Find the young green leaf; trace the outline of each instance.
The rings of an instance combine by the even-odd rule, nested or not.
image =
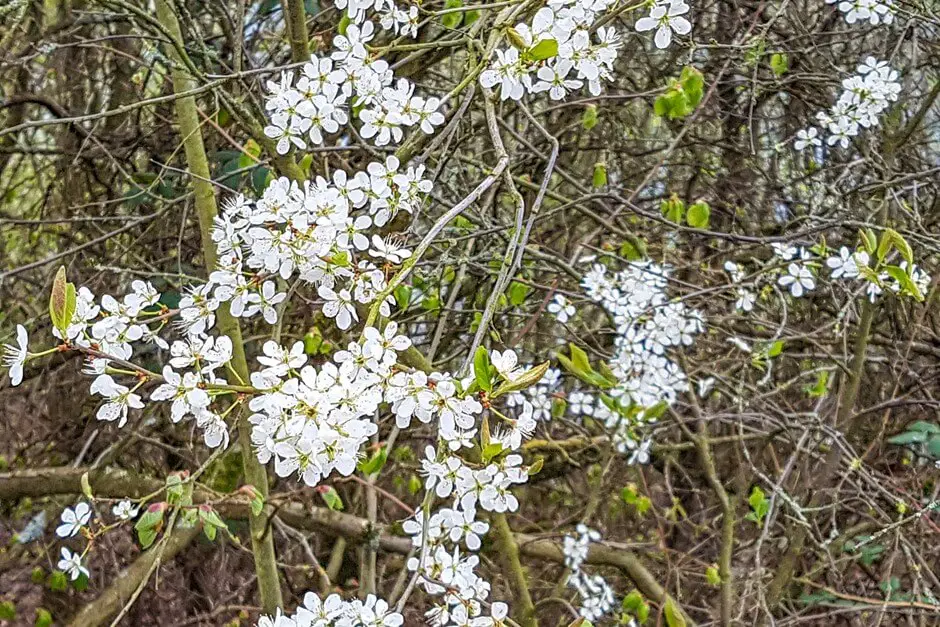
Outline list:
[[[589,131],[595,127],[598,121],[597,106],[593,104],[588,104],[582,116],[582,125],[584,129]]]
[[[54,327],[59,331],[63,338],[67,337],[66,332],[71,320],[68,309],[68,285],[66,275],[66,270],[64,266],[60,266],[55,276],[50,294],[49,307],[50,316]]]
[[[699,201],[689,207],[688,209],[686,218],[689,225],[695,228],[705,229],[709,226],[710,212],[710,207],[705,201]]]
[[[342,511],[344,507],[343,501],[333,486],[328,486],[320,489],[320,493],[321,497],[329,509],[335,511]]]
[[[671,597],[667,597],[664,607],[664,614],[668,627],[686,627],[687,623],[680,610],[673,599]]]
[[[459,11],[454,11],[441,16],[442,25],[448,29],[454,29],[459,26],[463,18],[463,13]],[[446,0],[444,7],[446,9],[455,9],[463,6],[462,0]]]
[[[379,473],[386,463],[388,456],[387,447],[382,447],[367,460],[360,462],[359,469],[366,475],[374,475]]]
[[[542,39],[526,52],[529,58],[535,61],[539,61],[548,59],[557,56],[558,52],[558,42],[553,39]]]
[[[783,53],[774,53],[771,57],[770,62],[770,66],[775,75],[779,77],[786,73],[789,68],[789,60],[787,55]]]
[[[721,582],[721,578],[717,567],[713,565],[706,568],[706,578],[709,584],[713,586],[718,586]]]
[[[475,380],[479,387],[489,393],[493,391],[492,380],[492,368],[490,363],[488,350],[484,347],[480,346],[475,353],[473,362],[474,366],[474,374]]]
[[[542,379],[551,362],[546,361],[531,368],[519,375],[513,381],[506,381],[492,394],[493,398],[509,393],[524,390],[535,385]]]

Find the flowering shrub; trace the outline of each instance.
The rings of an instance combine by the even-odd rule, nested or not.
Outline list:
[[[237,609],[216,608],[203,622],[222,615],[260,627],[656,624],[787,619],[795,607],[849,602],[924,615],[938,609],[922,541],[894,535],[894,556],[875,577],[889,533],[935,521],[940,426],[891,414],[897,407],[933,409],[937,91],[908,86],[933,74],[918,63],[919,42],[884,49],[900,8],[890,2],[774,6],[772,19],[742,7],[690,5],[683,1],[550,0],[547,4],[297,0],[213,8],[154,0],[155,15],[123,0],[103,0],[114,19],[148,31],[139,55],[155,62],[126,81],[150,101],[70,117],[42,98],[57,118],[12,123],[10,135],[65,122],[89,146],[101,147],[92,123],[146,107],[174,120],[182,149],[158,162],[160,173],[116,170],[127,187],[114,214],[89,217],[140,221],[0,273],[1,278],[63,263],[44,285],[42,316],[20,290],[1,362],[11,388],[35,390],[38,376],[81,362],[81,384],[53,376],[80,399],[70,420],[88,419],[89,437],[73,461],[0,473],[0,497],[62,497],[16,528],[22,547],[44,538],[47,510],[56,518],[55,540],[42,550],[54,591],[93,588],[72,624],[120,623],[155,578],[201,532],[219,555],[250,555],[255,571]],[[824,60],[794,44],[806,11],[830,25],[844,17],[852,41],[821,44]],[[152,223],[174,243],[153,249],[115,239],[162,216],[134,217],[142,203],[190,213]],[[122,578],[108,574],[115,539],[131,533],[141,552]],[[75,256],[98,244],[121,268]],[[0,161],[0,182],[15,190],[21,177]],[[832,565],[850,563],[867,577],[844,580]],[[28,2],[0,12],[26,16]]]

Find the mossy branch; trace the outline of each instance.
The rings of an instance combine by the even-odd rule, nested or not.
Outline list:
[[[207,158],[200,128],[196,101],[191,95],[175,101],[176,115],[193,184],[196,210],[200,227],[202,250],[207,271],[211,271],[216,267],[217,253],[211,234],[213,221],[218,211]],[[272,537],[268,529],[268,513],[264,510],[257,516],[250,516],[251,538],[261,604],[267,613],[283,605]],[[267,473],[251,452],[250,425],[244,412],[237,411],[237,431],[246,481],[256,487],[266,500],[268,492]],[[230,313],[226,304],[217,311],[218,329],[232,340],[233,350],[232,367],[243,382],[250,379],[239,322]],[[178,66],[172,71],[173,87],[177,93],[186,92],[194,87],[192,79],[182,68],[182,61],[175,47],[168,47],[167,54]],[[175,41],[181,41],[182,37],[178,20],[165,0],[157,0],[157,18]]]

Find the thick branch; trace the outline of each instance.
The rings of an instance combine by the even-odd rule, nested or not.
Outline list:
[[[177,119],[189,168],[192,173],[196,209],[200,226],[203,254],[207,271],[211,272],[216,266],[217,253],[211,235],[213,220],[218,213],[207,159],[200,129],[195,99],[190,95],[175,102]],[[272,612],[282,605],[282,601],[272,535],[268,529],[268,513],[263,510],[259,516],[250,516],[251,541],[255,562],[261,604],[265,611]],[[258,489],[266,500],[268,495],[267,474],[253,454],[250,439],[250,425],[244,412],[236,411],[239,443],[246,480]],[[244,383],[250,379],[239,322],[229,312],[227,304],[216,312],[220,331],[231,338],[233,346],[232,367]],[[193,89],[193,82],[183,69],[176,47],[169,47],[166,52],[177,64],[172,73],[174,89],[177,93]],[[176,41],[181,41],[182,37],[177,18],[164,0],[157,0],[157,17]]]
[[[88,469],[66,467],[62,468],[41,468],[0,474],[0,500],[12,500],[23,497],[37,497],[81,493],[81,477]],[[369,540],[370,526],[366,519],[325,508],[305,506],[295,502],[275,503],[276,513],[281,520],[295,528],[326,533],[355,542],[363,542]],[[591,544],[586,560],[587,564],[613,566],[621,570],[646,597],[663,604],[670,597],[636,554],[630,551]],[[89,471],[89,483],[96,497],[108,498],[139,497],[156,491],[164,482],[121,470],[110,469]],[[512,537],[521,555],[564,565],[565,559],[560,543],[553,540],[515,532]],[[409,538],[390,535],[381,524],[371,528],[377,538],[380,550],[390,553],[408,554],[413,547]],[[230,519],[246,519],[250,514],[250,504],[246,497],[233,495],[214,505],[221,515]],[[197,486],[193,491],[193,502],[197,504],[219,500],[217,496]],[[688,626],[695,624],[684,613]]]

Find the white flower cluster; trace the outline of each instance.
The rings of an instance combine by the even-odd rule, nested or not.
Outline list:
[[[845,21],[849,24],[854,24],[858,22],[867,22],[872,25],[885,24],[891,24],[894,19],[894,3],[890,0],[826,0],[826,4],[836,4],[839,11],[843,12]]]
[[[824,264],[831,270],[830,279],[864,281],[866,295],[872,303],[886,289],[895,293],[901,292],[903,287],[896,277],[884,270],[877,270],[869,253],[864,250],[851,250],[843,245],[837,253],[826,258]],[[818,268],[823,265],[823,260],[812,252],[809,248],[782,243],[771,243],[774,254],[772,264],[786,263],[785,267],[777,274],[776,283],[787,290],[793,298],[799,298],[816,289]],[[752,310],[757,297],[751,286],[743,285],[744,272],[740,265],[732,261],[727,261],[724,266],[734,284],[737,297],[734,307],[737,311],[747,312]],[[899,268],[905,272],[921,293],[925,293],[932,278],[928,273],[914,264],[909,270],[907,261],[901,261]]]
[[[817,265],[812,261],[813,255],[807,248],[800,246],[792,246],[773,242],[772,246],[775,258],[788,262],[784,273],[779,276],[777,283],[788,290],[793,298],[798,298],[815,289],[816,285],[813,269]]]
[[[63,539],[71,538],[84,531],[88,534],[87,530],[94,514],[88,503],[81,501],[72,508],[66,507],[60,515],[60,524],[56,529],[56,535]],[[83,559],[92,546],[90,542],[82,553],[72,551],[65,547],[61,547],[61,558],[56,567],[66,574],[72,582],[82,576],[89,577],[90,573],[87,567],[83,564]],[[122,500],[112,508],[112,512],[119,521],[126,521],[132,519],[137,515],[138,509],[130,500]]]
[[[628,465],[647,464],[650,459],[649,453],[652,443],[650,438],[639,440],[631,429],[632,425],[624,424],[623,417],[600,398],[593,394],[582,390],[573,390],[568,394],[566,410],[577,420],[583,421],[585,416],[597,421],[603,422],[606,429],[615,434],[615,443],[619,452],[624,454],[629,451]]]
[[[667,355],[668,350],[692,345],[695,336],[704,330],[704,320],[700,312],[690,308],[680,301],[670,301],[666,292],[670,268],[647,261],[631,262],[624,270],[611,274],[604,265],[595,264],[582,280],[582,285],[589,297],[602,305],[612,317],[618,333],[615,343],[615,355],[609,366],[619,383],[608,393],[623,407],[653,408],[661,403],[674,404],[678,394],[689,389],[685,373]],[[649,444],[645,443],[639,448],[630,433],[631,426],[615,412],[601,416],[614,431],[614,439],[622,453],[634,448],[640,460],[647,455]],[[603,412],[610,410],[605,404],[596,406]],[[637,418],[643,419],[643,411]]]
[[[16,341],[16,345],[4,344],[2,355],[2,359],[0,359],[0,367],[8,368],[12,387],[18,386],[23,381],[24,367],[25,363],[29,357],[28,344],[28,334],[26,330],[22,325],[18,324],[16,328],[17,337]]]
[[[391,321],[382,332],[368,326],[364,332],[364,344],[352,343],[318,370],[307,364],[300,342],[288,350],[268,341],[259,360],[266,368],[252,375],[252,385],[268,391],[252,399],[253,443],[262,464],[274,458],[277,475],[299,474],[306,484],[315,485],[334,470],[347,476],[355,470],[360,447],[377,428],[369,419],[383,403],[391,408],[399,428],[408,428],[413,419],[438,426],[437,448],[428,445],[421,473],[427,476],[425,505],[403,525],[420,554],[408,561],[408,568],[418,572],[418,584],[428,593],[443,598],[427,613],[430,625],[497,626],[509,610],[504,603],[487,604],[490,612],[483,612],[491,585],[474,572],[480,560],[475,554],[461,554],[461,544],[469,552],[478,550],[490,526],[477,518],[477,508],[497,512],[515,511],[520,504],[510,490],[513,485],[527,481],[528,473],[519,454],[502,454],[519,448],[535,426],[530,404],[520,419],[505,418],[510,424],[496,428],[490,443],[502,443],[503,451],[488,463],[472,466],[453,453],[472,446],[483,405],[466,392],[474,378],[458,381],[446,374],[402,371],[395,366],[398,352],[411,346],[408,338],[397,334],[397,325]],[[295,615],[262,619],[258,626],[289,627],[315,625],[401,625],[401,616],[388,612],[382,600],[345,603],[335,594],[322,603],[316,595],[308,595]],[[493,363],[513,365],[506,374],[497,367],[500,377],[509,382],[525,373],[515,367],[515,355],[508,351],[502,355],[495,351]],[[451,506],[431,510],[434,498],[450,499]],[[376,615],[363,615],[364,607]]]
[[[898,293],[902,291],[902,284],[893,276],[885,271],[874,272],[871,262],[871,256],[864,250],[851,251],[843,245],[837,253],[826,260],[826,264],[831,270],[831,278],[836,279],[856,281],[866,281],[865,292],[868,299],[873,302],[887,289],[891,292]],[[931,281],[931,275],[914,264],[909,269],[907,261],[901,261],[899,267],[908,274],[911,280],[922,294],[927,294]]]
[[[595,21],[612,4],[612,0],[550,0],[547,6],[536,11],[531,24],[520,23],[511,32],[513,46],[495,51],[496,61],[491,68],[481,73],[480,82],[486,89],[499,85],[501,98],[519,100],[527,93],[548,92],[552,100],[563,100],[569,91],[580,89],[586,81],[593,96],[601,93],[601,81],[612,81],[613,62],[621,45],[619,36],[613,28],[601,26],[593,34],[596,41],[592,41],[590,30]],[[540,42],[553,42],[549,55],[540,54]]]
[[[441,99],[415,96],[413,83],[402,77],[396,81],[387,61],[371,57],[367,45],[376,35],[373,22],[349,24],[344,34],[338,35],[333,40],[335,51],[328,57],[321,58],[314,55],[302,68],[296,82],[293,70],[283,72],[279,82],[269,81],[266,108],[270,115],[270,124],[264,128],[265,135],[277,141],[276,149],[279,154],[287,154],[293,146],[305,150],[308,140],[315,145],[323,144],[325,134],[335,133],[349,121],[347,106],[358,109],[361,136],[379,146],[401,141],[404,127],[418,126],[427,134],[434,133],[434,127],[444,123],[444,115],[438,111]],[[381,24],[398,32],[398,25],[404,24],[403,34],[415,36],[417,25],[417,7],[413,6],[408,13],[394,9]],[[364,10],[355,14],[364,19]]]
[[[173,400],[172,418],[175,423],[190,414],[203,431],[204,441],[209,447],[227,446],[229,437],[224,419],[210,409],[211,395],[204,390],[205,384],[226,385],[225,380],[216,376],[215,371],[230,360],[232,353],[231,341],[226,337],[216,339],[205,335],[205,331],[214,324],[214,310],[219,305],[204,297],[205,288],[198,288],[180,301],[180,316],[188,326],[189,334],[186,341],[175,341],[171,346],[157,334],[168,322],[158,306],[160,295],[150,283],[137,280],[132,283],[132,291],[120,301],[109,295],[102,296],[100,306],[95,304],[94,295],[85,286],[78,289],[76,296],[76,308],[64,336],[55,328],[54,335],[74,346],[92,351],[85,372],[96,376],[90,386],[90,392],[106,399],[95,413],[98,420],[116,422],[119,428],[125,425],[130,409],[143,409],[144,403],[139,391],[147,380],[139,378],[133,387],[121,384],[113,378],[115,360],[128,362],[133,354],[132,342],[146,341],[171,351],[172,358],[163,371],[164,383],[150,395],[153,401]],[[195,371],[179,375],[172,368],[194,367]]]
[[[757,294],[745,285],[740,285],[744,279],[745,273],[739,264],[729,260],[725,262],[724,269],[730,276],[732,283],[736,284],[735,291],[736,300],[734,306],[735,311],[744,312],[748,312],[752,311],[757,298]]]
[[[557,320],[563,324],[565,323],[576,314],[576,308],[563,294],[556,294],[551,302],[547,305],[547,310],[554,315]]]
[[[857,67],[857,74],[842,81],[843,90],[836,103],[828,112],[824,111],[817,112],[816,119],[823,133],[827,133],[826,142],[829,146],[839,145],[843,148],[847,148],[851,138],[857,136],[862,128],[873,128],[879,124],[878,116],[893,102],[897,99],[901,88],[898,72],[890,68],[886,61],[880,61],[872,57],[867,57],[863,63]],[[809,147],[822,147],[821,131],[813,126],[798,132],[794,145],[795,150],[801,151]]]
[[[257,627],[400,627],[404,620],[402,615],[392,610],[386,601],[370,594],[364,601],[357,599],[345,601],[337,594],[331,594],[324,600],[312,592],[306,592],[303,602],[292,615],[284,615],[279,608],[274,616],[262,616],[257,623]]]
[[[358,318],[356,304],[370,304],[386,286],[385,273],[367,255],[379,263],[399,263],[410,255],[410,251],[400,248],[390,239],[366,235],[371,227],[384,225],[400,211],[415,212],[424,193],[431,191],[431,182],[423,178],[424,166],[402,168],[397,157],[389,156],[384,163],[370,162],[366,171],[348,175],[344,170],[334,170],[331,183],[320,176],[301,185],[282,177],[271,183],[258,201],[251,203],[241,196],[228,203],[216,220],[212,235],[219,252],[218,268],[210,276],[210,283],[199,290],[202,301],[182,313],[189,324],[199,328],[221,301],[230,301],[231,313],[237,317],[248,317],[260,312],[269,324],[277,321],[276,305],[287,296],[276,291],[274,278],[289,279],[296,274],[303,282],[317,284],[325,315],[334,319],[341,330],[348,329]],[[381,313],[387,317],[392,299],[381,304]]]
[[[684,16],[690,9],[689,5],[683,0],[655,0],[651,6],[649,15],[638,20],[635,27],[638,32],[646,32],[655,29],[654,42],[657,48],[664,49],[668,47],[672,41],[673,32],[680,35],[688,34],[691,30],[691,23]]]
[[[266,367],[251,374],[251,385],[266,392],[249,400],[249,407],[254,413],[249,420],[253,426],[251,437],[259,461],[266,465],[273,457],[277,475],[283,477],[297,474],[308,486],[315,486],[335,470],[346,477],[354,472],[360,455],[359,448],[378,430],[372,419],[381,402],[391,403],[402,394],[401,389],[410,378],[407,374],[393,369],[397,360],[397,352],[408,348],[412,344],[408,338],[397,334],[397,323],[389,322],[383,334],[373,327],[365,328],[365,344],[350,343],[347,350],[335,353],[335,363],[327,362],[317,369],[307,364],[302,342],[296,342],[289,351],[271,340],[263,346],[264,355],[257,359]]]
[[[459,409],[450,398],[456,383],[445,379],[433,386],[434,393],[447,384],[446,396],[433,401],[423,389],[411,395],[413,400],[394,404],[399,419],[413,410],[420,420],[427,410],[420,411],[421,406],[440,412],[437,447],[427,446],[421,472],[427,477],[425,504],[403,525],[420,554],[408,561],[407,568],[418,573],[418,584],[429,594],[443,597],[427,614],[428,624],[442,627],[446,625],[484,627],[501,625],[508,611],[506,604],[498,602],[486,604],[491,585],[474,572],[480,561],[472,552],[481,548],[481,538],[489,529],[488,523],[477,519],[478,508],[491,512],[515,512],[520,505],[511,491],[512,486],[528,481],[528,469],[522,465],[522,456],[514,453],[531,434],[536,425],[531,404],[524,400],[517,407],[518,417],[510,417],[493,410],[489,418],[500,418],[486,449],[498,444],[501,451],[483,463],[471,465],[453,453],[461,448],[472,446],[471,439],[476,432],[474,417],[482,412],[482,405],[471,398],[462,399]],[[525,374],[512,350],[491,352],[490,361],[501,381],[512,382]],[[449,499],[449,505],[432,510],[434,498]],[[460,388],[469,386],[475,377],[459,383]],[[488,605],[489,613],[484,613],[484,604]],[[461,544],[469,553],[463,554]]]
[[[589,575],[580,568],[587,557],[590,543],[600,541],[601,537],[599,533],[583,524],[578,524],[576,528],[577,536],[565,536],[562,549],[565,557],[565,565],[572,571],[567,584],[576,589],[583,600],[579,612],[582,617],[589,621],[597,621],[612,610],[615,606],[616,601],[613,589],[601,575]]]

